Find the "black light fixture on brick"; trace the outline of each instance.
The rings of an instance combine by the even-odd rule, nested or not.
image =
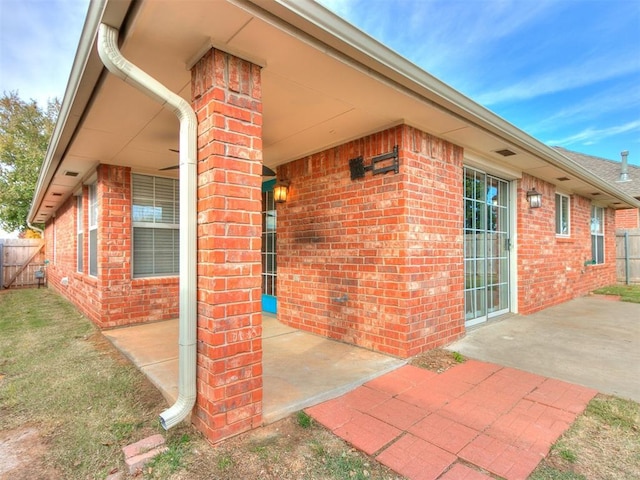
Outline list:
[[[542,194],[536,190],[534,186],[532,189],[528,190],[526,195],[529,203],[530,208],[540,208],[542,204]]]

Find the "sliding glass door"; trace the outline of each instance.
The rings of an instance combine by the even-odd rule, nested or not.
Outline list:
[[[509,224],[509,182],[470,168],[465,168],[464,197],[465,219],[464,231],[465,305],[465,325],[469,326],[484,322],[489,318],[509,311],[509,255],[510,247]]]

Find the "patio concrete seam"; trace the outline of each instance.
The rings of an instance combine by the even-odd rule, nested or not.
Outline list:
[[[147,367],[161,364],[177,360],[178,358],[176,355],[175,357],[171,357],[166,359],[154,361],[147,363],[138,365],[142,368],[143,367]]]

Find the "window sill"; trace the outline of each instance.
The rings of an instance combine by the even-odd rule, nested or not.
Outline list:
[[[569,236],[566,236],[556,235],[556,241],[559,243],[575,243],[575,240]]]
[[[605,263],[590,263],[590,261],[586,261],[588,262],[585,262],[584,266],[588,268],[593,268],[604,267],[608,265]]]
[[[132,278],[131,281],[132,286],[140,286],[163,285],[168,285],[179,284],[179,276],[168,276],[148,277],[144,277]]]

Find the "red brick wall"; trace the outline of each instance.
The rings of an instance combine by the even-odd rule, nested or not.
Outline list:
[[[462,190],[462,149],[407,126],[399,126],[296,161],[279,168],[279,175],[291,180],[291,193],[287,203],[278,207],[278,319],[290,325],[328,337],[399,356],[407,357],[454,340],[463,333]],[[374,176],[368,171],[363,179],[350,180],[349,159],[362,155],[366,159],[391,151],[395,145],[399,146],[400,172]]]
[[[615,225],[617,229],[633,229],[640,228],[640,209],[625,209],[623,210],[615,210]]]
[[[605,209],[605,263],[600,265],[584,265],[592,259],[590,229],[591,201],[577,195],[570,196],[570,225],[571,233],[568,238],[555,236],[555,186],[533,177],[524,175],[518,186],[517,200],[518,206],[518,293],[519,313],[529,314],[585,294],[598,287],[616,283],[614,211]],[[533,186],[543,195],[541,208],[531,209],[526,199],[526,193]]]
[[[170,319],[178,317],[178,276],[132,279],[131,267],[131,173],[129,168],[102,164],[97,170],[98,220],[98,274],[95,278],[88,274],[89,263],[88,198],[88,187],[83,187],[84,272],[77,272],[76,197],[71,197],[57,213],[55,219],[48,224],[45,237],[48,249],[56,245],[55,267],[48,269],[49,284],[69,299],[100,328],[107,328],[150,321]],[[69,280],[66,286],[60,282],[65,277]]]
[[[197,398],[192,421],[211,441],[215,442],[258,426],[262,423],[262,362],[261,269],[261,228],[262,113],[260,68],[217,50],[210,50],[194,67],[192,74],[193,107],[198,116],[198,334],[197,373]]]
[[[87,188],[83,187],[83,212],[78,212],[76,196],[70,197],[56,213],[56,217],[47,223],[45,231],[45,238],[47,257],[50,263],[47,269],[48,286],[56,290],[73,303],[82,312],[95,323],[99,325],[101,320],[101,308],[100,293],[97,287],[97,279],[90,277],[86,274],[88,266],[87,211]],[[78,215],[83,215],[84,235],[84,273],[77,272],[77,239],[76,220]],[[66,277],[66,285],[62,282]]]
[[[109,165],[100,165],[98,172],[98,199],[100,212],[98,220],[98,281],[102,299],[102,317],[99,327],[106,328],[150,321],[164,320],[178,317],[178,288],[179,276],[132,278],[131,254],[132,250],[131,189],[131,172],[129,168]]]

